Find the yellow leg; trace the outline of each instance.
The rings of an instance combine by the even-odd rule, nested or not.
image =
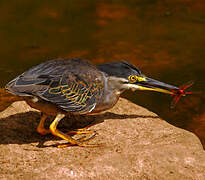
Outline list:
[[[56,118],[54,120],[51,124],[50,127],[49,127],[52,134],[61,138],[69,142],[70,144],[59,145],[58,147],[66,147],[72,145],[76,145],[84,147],[95,147],[99,145],[86,144],[84,144],[88,142],[85,140],[82,141],[73,139],[73,138],[66,134],[62,132],[57,129],[57,126],[60,120],[64,117],[66,116],[63,114],[57,114]],[[91,139],[90,137],[89,139]]]
[[[50,133],[50,130],[49,129],[45,129],[44,125],[46,118],[47,120],[47,115],[43,114],[39,123],[38,127],[37,128],[37,132],[41,134],[41,135],[45,135]]]
[[[67,134],[84,134],[95,133],[95,131],[90,130],[86,130],[90,127],[94,125],[92,124],[91,124],[87,126],[86,127],[77,129],[67,132]]]
[[[95,134],[88,138],[84,137],[79,138],[77,141],[80,141],[82,143],[87,143],[93,139],[95,138],[96,134],[95,132]],[[58,148],[62,148],[74,145],[76,144],[65,144],[67,143],[58,145]],[[95,144],[90,145],[92,144],[85,144],[82,146],[87,147],[100,147],[100,145],[95,145],[97,144],[93,145]],[[79,144],[78,146],[80,146]]]
[[[75,129],[77,130],[73,130],[66,133],[67,134],[84,134],[95,133],[95,132],[91,130],[87,130]]]

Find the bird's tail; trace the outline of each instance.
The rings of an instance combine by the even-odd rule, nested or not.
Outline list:
[[[5,90],[7,89],[1,88],[0,89],[0,112],[6,109],[11,104],[16,101],[21,101],[24,99],[20,96],[17,96],[12,94],[7,91]]]

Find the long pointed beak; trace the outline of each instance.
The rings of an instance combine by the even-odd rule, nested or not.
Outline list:
[[[136,83],[136,85],[139,87],[136,89],[141,90],[146,90],[159,92],[168,94],[172,94],[174,93],[170,90],[178,90],[179,88],[175,86],[164,83],[157,80],[152,79],[147,77],[145,77],[145,81],[141,81]]]

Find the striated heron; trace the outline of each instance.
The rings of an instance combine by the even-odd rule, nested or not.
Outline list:
[[[85,114],[89,114],[101,112],[111,108],[116,104],[121,93],[127,89],[136,90],[147,90],[170,94],[174,95],[173,91],[177,92],[179,88],[147,77],[140,72],[140,70],[133,65],[126,61],[120,62],[115,62],[102,64],[95,66],[85,60],[77,59],[57,59],[48,61],[33,67],[8,83],[5,88],[11,93],[23,97],[26,102],[32,107],[42,112],[41,120],[37,128],[38,132],[43,135],[50,133],[67,141],[69,143],[58,147],[63,147],[71,145],[75,145],[87,147],[96,146],[87,142],[93,138],[83,139],[83,138],[76,140],[69,135],[58,130],[57,127],[59,121],[68,115]],[[44,123],[48,116],[55,116],[55,118],[50,125],[48,130],[44,128]],[[95,133],[84,129],[80,129],[72,132],[77,134],[90,133]]]

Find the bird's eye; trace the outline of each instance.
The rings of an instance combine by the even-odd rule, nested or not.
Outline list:
[[[133,83],[137,82],[146,81],[146,78],[144,77],[133,75],[131,75],[128,77],[130,82]]]
[[[129,81],[133,83],[137,81],[135,76],[133,75],[131,75],[128,77]]]

